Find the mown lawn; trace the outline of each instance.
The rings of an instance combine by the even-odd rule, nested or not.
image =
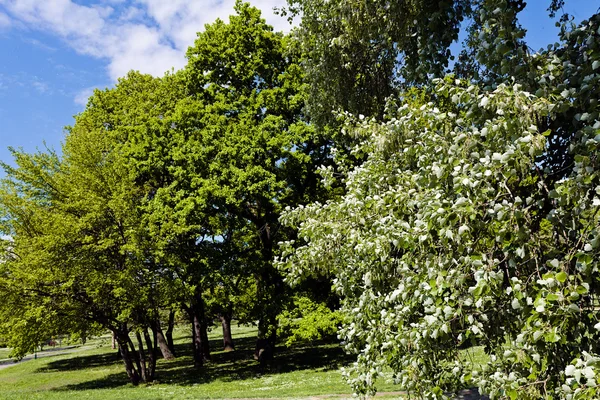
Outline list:
[[[9,358],[10,350],[9,348],[0,348],[0,360],[7,359]]]
[[[258,363],[252,359],[255,329],[234,326],[235,352],[227,353],[220,351],[222,343],[219,328],[215,328],[210,335],[213,360],[200,372],[192,367],[190,338],[186,330],[178,330],[175,343],[178,358],[170,362],[160,360],[157,366],[157,381],[153,384],[134,387],[128,383],[121,360],[106,338],[93,341],[69,354],[40,358],[0,370],[0,399],[157,399],[270,398],[304,398],[314,395],[337,394],[349,394],[350,390],[342,379],[338,368],[352,361],[350,357],[346,356],[338,345],[321,343],[313,347],[303,346],[279,349],[274,363],[261,372]],[[400,389],[389,383],[383,383],[378,387],[384,391],[394,391]]]

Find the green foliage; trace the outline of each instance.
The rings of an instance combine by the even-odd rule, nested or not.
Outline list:
[[[289,0],[289,12],[303,18],[293,37],[275,32],[262,18],[259,10],[237,0],[233,17],[207,25],[188,52],[186,69],[157,78],[131,72],[112,89],[95,92],[67,135],[61,157],[51,151],[29,154],[13,150],[17,167],[4,166],[7,176],[0,185],[0,328],[19,358],[49,337],[64,333],[83,338],[101,328],[120,333],[120,344],[130,348],[129,332],[142,332],[168,310],[180,307],[201,324],[214,315],[233,316],[247,324],[258,320],[258,338],[274,347],[275,333],[286,336],[287,344],[316,340],[339,333],[347,351],[358,356],[346,374],[357,394],[373,393],[376,378],[390,370],[401,387],[426,398],[443,399],[445,392],[473,385],[493,398],[530,399],[548,398],[585,399],[597,398],[596,375],[600,358],[598,317],[600,278],[598,269],[600,186],[599,164],[600,126],[600,14],[574,28],[562,17],[561,42],[533,55],[526,47],[517,16],[526,4],[522,0],[360,1]],[[454,75],[444,76],[450,58],[449,48],[465,18],[472,22]],[[486,365],[465,356],[464,347],[484,348]],[[554,15],[564,2],[553,0],[548,11]],[[336,295],[329,292],[332,277]]]
[[[0,196],[6,223],[4,233],[9,241],[2,265],[2,282],[7,300],[3,305],[3,327],[16,356],[21,356],[45,339],[58,333],[69,332],[91,332],[97,324],[110,329],[115,329],[122,324],[141,322],[137,316],[143,309],[152,309],[151,293],[147,292],[148,284],[156,279],[151,262],[146,256],[149,243],[134,203],[139,194],[134,189],[121,155],[112,151],[104,131],[88,130],[83,116],[72,130],[66,141],[61,161],[53,152],[30,155],[14,151],[18,168],[5,167],[8,176],[3,180]]]
[[[300,296],[295,296],[293,300],[291,308],[283,311],[278,317],[278,335],[285,339],[286,346],[290,346],[298,342],[307,341],[315,341],[335,337],[343,321],[343,315],[337,310],[333,311],[324,304],[315,302],[308,297]]]
[[[259,320],[260,336],[273,341],[278,315],[289,292],[272,262],[276,241],[292,236],[294,231],[283,229],[277,221],[282,210],[326,195],[314,166],[329,162],[326,140],[307,123],[304,113],[303,73],[293,53],[288,51],[290,39],[267,25],[256,8],[238,1],[228,23],[219,20],[207,26],[187,53],[189,61],[185,70],[158,78],[131,72],[111,89],[96,91],[67,134],[62,156],[49,152],[30,155],[18,151],[14,152],[18,168],[5,167],[7,176],[0,191],[3,257],[0,278],[4,288],[3,325],[17,356],[23,355],[41,341],[58,333],[69,333],[83,337],[99,326],[119,332],[125,348],[134,347],[127,339],[129,331],[142,332],[159,320],[161,310],[181,307],[204,324],[206,313],[234,315],[248,323]]]
[[[252,276],[243,277],[242,272],[236,273],[236,270],[228,269],[226,273],[212,278],[215,284],[210,286],[204,294],[206,301],[206,312],[208,317],[213,319],[222,316],[234,317],[240,324],[253,324],[255,321],[256,309],[256,282]]]
[[[399,82],[425,82],[429,75],[441,76],[447,66],[450,54],[447,47],[458,38],[460,23],[470,11],[472,1],[467,0],[437,1],[371,1],[366,3],[359,0],[328,1],[323,0],[289,0],[289,13],[302,16],[300,27],[296,32],[303,54],[309,88],[308,105],[311,118],[321,127],[335,122],[334,112],[342,111],[382,117],[387,97],[397,92]]]
[[[173,115],[168,119],[169,139],[165,144],[165,151],[172,160],[167,173],[173,177],[171,185],[159,189],[151,205],[158,211],[155,220],[162,229],[187,229],[187,241],[202,242],[190,250],[206,265],[199,284],[212,290],[223,288],[230,295],[235,294],[237,283],[256,283],[256,295],[252,315],[259,320],[261,336],[270,336],[275,330],[276,317],[287,292],[280,274],[271,264],[277,241],[292,233],[279,227],[278,218],[283,209],[320,197],[323,190],[314,167],[327,159],[327,150],[322,148],[322,139],[306,121],[303,112],[302,72],[294,57],[286,52],[289,38],[274,32],[261,17],[259,10],[237,1],[234,14],[227,23],[219,20],[207,26],[187,53],[189,62],[183,73],[188,97],[178,102]]]

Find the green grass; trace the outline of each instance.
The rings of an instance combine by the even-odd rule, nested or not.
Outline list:
[[[0,348],[0,360],[8,359],[10,354],[11,350],[10,348]]]
[[[105,338],[92,341],[69,354],[39,358],[0,370],[0,399],[173,399],[252,398],[304,398],[314,395],[339,394],[349,394],[349,388],[342,380],[339,368],[351,361],[338,345],[323,343],[313,346],[279,347],[274,363],[261,373],[258,363],[252,357],[256,330],[252,328],[233,326],[236,351],[227,353],[220,351],[222,346],[221,329],[216,327],[209,335],[213,359],[201,372],[193,368],[190,339],[187,328],[176,331],[175,340],[177,359],[169,362],[160,359],[157,366],[157,382],[136,387],[129,384],[121,360]],[[399,388],[384,382],[378,389],[385,391],[393,391]]]

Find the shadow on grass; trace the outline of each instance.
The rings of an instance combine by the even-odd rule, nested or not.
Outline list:
[[[340,346],[334,343],[321,342],[317,343],[300,345],[290,348],[278,346],[275,358],[271,364],[261,369],[259,363],[253,359],[253,353],[255,342],[255,338],[239,338],[235,340],[236,350],[231,352],[221,352],[222,340],[210,340],[212,360],[201,369],[194,369],[193,364],[191,342],[176,345],[177,360],[169,361],[160,360],[157,365],[156,382],[184,386],[206,383],[214,381],[228,382],[248,379],[261,375],[268,375],[289,372],[299,370],[327,370],[336,369],[350,362],[352,357],[345,355]],[[122,366],[121,360],[115,351],[107,354],[75,357],[51,362],[38,372],[51,372],[81,370],[96,367],[116,365]],[[103,378],[88,381],[55,389],[59,391],[70,390],[82,390],[115,388],[128,385],[128,379],[123,367],[123,372],[108,375]]]
[[[73,371],[112,365],[121,360],[120,356],[116,351],[110,353],[104,354],[74,357],[52,361],[50,362],[44,367],[39,368],[36,372],[56,372]]]

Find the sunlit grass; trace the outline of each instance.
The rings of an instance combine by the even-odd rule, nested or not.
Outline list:
[[[350,389],[342,378],[338,368],[351,362],[353,357],[345,355],[338,344],[330,343],[319,343],[279,349],[274,363],[263,371],[252,357],[256,328],[233,325],[233,329],[236,351],[228,353],[222,351],[221,327],[215,327],[209,334],[213,359],[201,372],[192,367],[190,331],[187,326],[179,326],[175,331],[176,360],[170,362],[161,359],[157,366],[157,381],[148,385],[133,386],[129,384],[121,361],[116,351],[111,349],[109,335],[94,339],[66,354],[39,358],[0,370],[0,399],[110,399],[208,399],[239,398],[307,398],[311,396],[343,394],[350,399]],[[486,363],[487,357],[480,347],[464,350],[463,355],[477,363]],[[383,392],[400,391],[399,387],[381,378],[377,388]],[[386,398],[399,397],[395,395]]]
[[[220,327],[215,327],[209,334],[213,359],[201,372],[194,369],[190,349],[190,333],[188,327],[178,327],[175,332],[175,340],[177,359],[170,362],[160,360],[157,366],[157,382],[136,387],[128,384],[122,363],[115,350],[111,349],[109,335],[90,341],[70,354],[53,356],[27,361],[0,371],[0,398],[8,399],[148,399],[273,398],[304,398],[314,395],[337,394],[349,394],[350,390],[341,377],[338,368],[350,362],[351,358],[345,355],[338,345],[323,343],[279,349],[274,364],[262,371],[252,356],[256,328],[233,325],[236,352],[221,352],[222,340]],[[380,384],[380,390],[399,390],[392,384]]]

